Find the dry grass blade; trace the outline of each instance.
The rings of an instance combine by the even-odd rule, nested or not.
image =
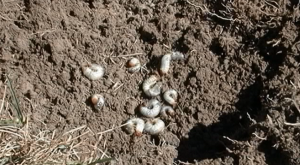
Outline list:
[[[24,124],[23,116],[21,111],[20,108],[18,99],[16,97],[15,92],[13,88],[10,80],[8,76],[6,74],[7,82],[8,86],[10,91],[12,95],[12,99],[13,99],[11,103],[12,104],[14,108],[17,113],[19,121],[17,122],[22,122],[20,123]]]
[[[127,57],[136,56],[142,55],[145,53],[134,53],[132,54],[121,55],[115,56],[111,56],[114,57],[119,58],[123,57]]]
[[[300,114],[300,109],[297,103],[294,99],[286,98],[284,99],[291,101],[292,101],[294,105]]]
[[[40,130],[36,131],[36,129],[32,128],[32,123],[29,124],[30,120],[25,120],[22,127],[16,127],[13,121],[5,120],[6,125],[0,126],[0,165],[14,164],[27,165],[44,165],[48,164],[63,165],[95,165],[101,163],[107,162],[114,159],[106,154],[103,154],[102,150],[90,143],[90,138],[93,136],[99,136],[94,133],[85,125],[72,129],[61,134],[55,134],[56,131],[44,130]],[[8,85],[11,90],[12,98],[14,102],[12,105],[16,110],[20,110],[19,104],[18,104],[11,84],[9,81]],[[18,113],[20,121],[23,121],[23,117],[20,111]],[[1,102],[6,102],[4,96]],[[4,105],[2,105],[3,110]]]
[[[4,106],[6,94],[6,90],[7,88],[5,85],[4,92],[1,105],[0,110],[0,115],[2,111]]]
[[[79,130],[86,128],[86,125],[82,125],[84,126],[81,126],[77,128],[71,130],[63,134],[63,136],[67,135],[68,134],[73,133]]]
[[[96,165],[97,163],[101,163],[109,161],[115,159],[106,155],[102,159],[103,153],[95,149],[94,148],[94,153],[92,156],[92,149],[88,143],[89,139],[88,133],[92,133],[85,126],[81,126],[72,130],[61,136],[53,137],[53,133],[50,131],[40,131],[37,135],[31,134],[25,134],[25,132],[31,132],[24,129],[28,129],[28,127],[24,127],[20,129],[16,127],[1,127],[0,131],[0,135],[2,142],[0,142],[0,164],[4,163],[15,164],[33,165],[48,164],[53,164],[57,165],[62,164],[87,165]],[[77,131],[84,131],[84,133],[80,133]],[[85,159],[88,157],[90,159]]]
[[[128,123],[126,123],[121,125],[120,125],[116,127],[114,127],[110,129],[97,133],[98,135],[101,134],[102,134],[113,131],[116,129],[120,128],[126,125],[128,125]]]
[[[300,126],[300,123],[294,123],[284,122],[285,125],[292,126],[296,126],[296,127]]]
[[[207,13],[211,15],[219,18],[220,19],[226,20],[229,21],[235,21],[235,19],[231,18],[226,18],[216,14],[217,13],[213,13],[208,10],[206,6],[202,6],[193,4],[193,3],[188,0],[185,0],[187,3],[197,8],[198,8],[202,9],[200,10]]]
[[[87,164],[88,165],[96,165],[98,163],[102,163],[107,162],[115,159],[113,158],[106,158],[102,159],[99,159],[91,163]]]

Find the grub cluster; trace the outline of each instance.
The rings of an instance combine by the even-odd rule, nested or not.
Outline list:
[[[140,136],[145,132],[151,135],[155,135],[164,131],[165,125],[164,121],[160,118],[167,118],[176,114],[174,109],[177,105],[178,95],[177,91],[174,89],[169,89],[163,92],[162,93],[162,89],[163,83],[160,81],[161,77],[167,74],[171,65],[171,61],[176,60],[184,60],[184,55],[179,52],[172,52],[162,56],[160,64],[159,71],[156,71],[143,81],[142,87],[144,94],[150,98],[147,103],[143,103],[138,107],[139,112],[146,121],[146,122],[141,118],[136,117],[128,120],[127,121],[124,126],[126,132],[131,135]],[[90,80],[97,80],[103,77],[105,73],[105,69],[101,66],[97,64],[84,64],[82,67],[83,74]],[[96,111],[100,111],[105,104],[105,98],[100,94],[95,94],[91,96],[91,101]],[[141,67],[140,59],[135,58],[131,58],[127,64],[127,68],[129,73],[134,73],[140,71]],[[166,104],[162,103],[155,98],[161,94]]]

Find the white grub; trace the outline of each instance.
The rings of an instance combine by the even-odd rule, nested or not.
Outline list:
[[[131,118],[133,119],[129,119],[125,124],[126,124],[124,127],[126,132],[131,135],[134,134],[136,136],[141,136],[145,126],[145,124],[144,120],[143,120],[139,118]]]
[[[168,71],[170,67],[171,58],[171,54],[167,54],[163,56],[161,60],[161,63],[160,70],[159,70],[161,75],[167,74]]]
[[[146,122],[144,130],[145,132],[150,134],[151,135],[155,135],[160,133],[164,130],[165,126],[165,124],[161,119],[157,118],[153,119],[152,119]]]
[[[128,71],[131,73],[132,73],[136,72],[140,70],[141,66],[139,59],[135,58],[131,58],[128,62],[127,67],[128,67]]]
[[[184,58],[184,54],[180,53],[182,52],[175,51],[177,52],[172,52],[171,59],[174,60],[183,60]]]
[[[162,83],[161,82],[157,82],[159,79],[159,77],[155,75],[151,75],[149,78],[144,81],[142,87],[144,92],[147,96],[152,97],[158,96],[161,92]]]
[[[155,99],[150,100],[145,106],[140,106],[140,112],[143,116],[151,118],[155,117],[160,113],[161,105],[159,101]]]
[[[92,80],[96,80],[101,78],[101,76],[102,78],[105,72],[105,69],[101,66],[97,64],[84,64],[82,67],[83,73],[88,79]]]
[[[91,97],[91,101],[94,106],[94,108],[98,111],[102,109],[105,103],[105,100],[103,96],[99,94],[95,94]]]
[[[176,51],[176,52],[169,53],[163,56],[161,60],[160,69],[160,71],[159,69],[161,75],[163,75],[167,74],[170,67],[171,60],[182,60],[184,59],[184,55],[181,53]]]
[[[178,93],[174,89],[170,89],[166,91],[163,95],[164,100],[169,104],[174,106],[175,105],[177,104]]]
[[[162,117],[173,116],[174,116],[175,112],[173,108],[170,106],[163,106],[161,109],[160,114]]]

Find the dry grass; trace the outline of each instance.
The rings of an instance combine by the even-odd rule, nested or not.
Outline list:
[[[30,127],[35,124],[28,120],[28,117],[23,119],[23,115],[16,111],[17,117],[15,117],[9,113],[9,111],[17,110],[14,108],[20,109],[19,107],[15,107],[16,103],[11,103],[7,101],[8,95],[13,95],[12,92],[7,92],[7,86],[3,84],[0,88],[3,95],[0,105],[0,165],[13,164],[28,165],[63,164],[71,164],[82,165],[80,164],[92,165],[111,160],[111,158],[103,151],[99,147],[101,140],[102,142],[103,133],[97,134],[93,133],[87,126],[81,126],[64,133],[60,134],[54,131],[53,132],[46,129],[37,131]],[[96,138],[99,140],[94,144],[89,143],[90,138]],[[19,124],[21,120],[21,125]]]

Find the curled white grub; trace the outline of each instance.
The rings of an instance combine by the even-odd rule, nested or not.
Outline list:
[[[161,109],[160,114],[162,117],[173,116],[175,113],[174,109],[170,106],[163,106]]]
[[[105,100],[103,96],[99,94],[95,94],[91,97],[91,101],[94,106],[95,109],[99,111],[100,110],[102,109],[105,103]]]
[[[158,96],[161,92],[162,83],[161,82],[157,82],[159,79],[159,77],[155,75],[151,75],[149,78],[144,81],[142,87],[144,92],[147,96],[152,97]]]
[[[97,64],[86,64],[82,66],[83,73],[88,79],[92,80],[96,80],[101,78],[102,77],[103,77],[105,70],[103,67]]]
[[[163,95],[164,100],[169,104],[172,105],[176,105],[177,103],[178,94],[174,89],[170,89],[166,91]]]
[[[159,101],[155,99],[150,100],[145,106],[140,106],[140,112],[143,116],[151,118],[155,117],[160,113],[161,105]]]
[[[182,53],[178,52],[171,52],[173,53],[169,53],[163,56],[161,60],[160,69],[159,71],[161,75],[167,74],[168,71],[170,67],[171,60],[180,60],[184,59],[184,55]]]
[[[128,71],[131,73],[132,73],[136,72],[140,70],[141,66],[139,59],[135,58],[131,58],[128,62],[127,67],[128,67]]]
[[[163,131],[165,127],[165,123],[160,119],[158,118],[154,118],[156,119],[152,119],[146,122],[145,126],[144,131],[150,134],[150,135],[154,135],[158,134]]]
[[[126,125],[124,127],[126,132],[131,135],[134,134],[136,136],[141,136],[145,126],[145,124],[144,120],[143,120],[139,118],[132,118],[134,119],[130,119],[125,123]]]

